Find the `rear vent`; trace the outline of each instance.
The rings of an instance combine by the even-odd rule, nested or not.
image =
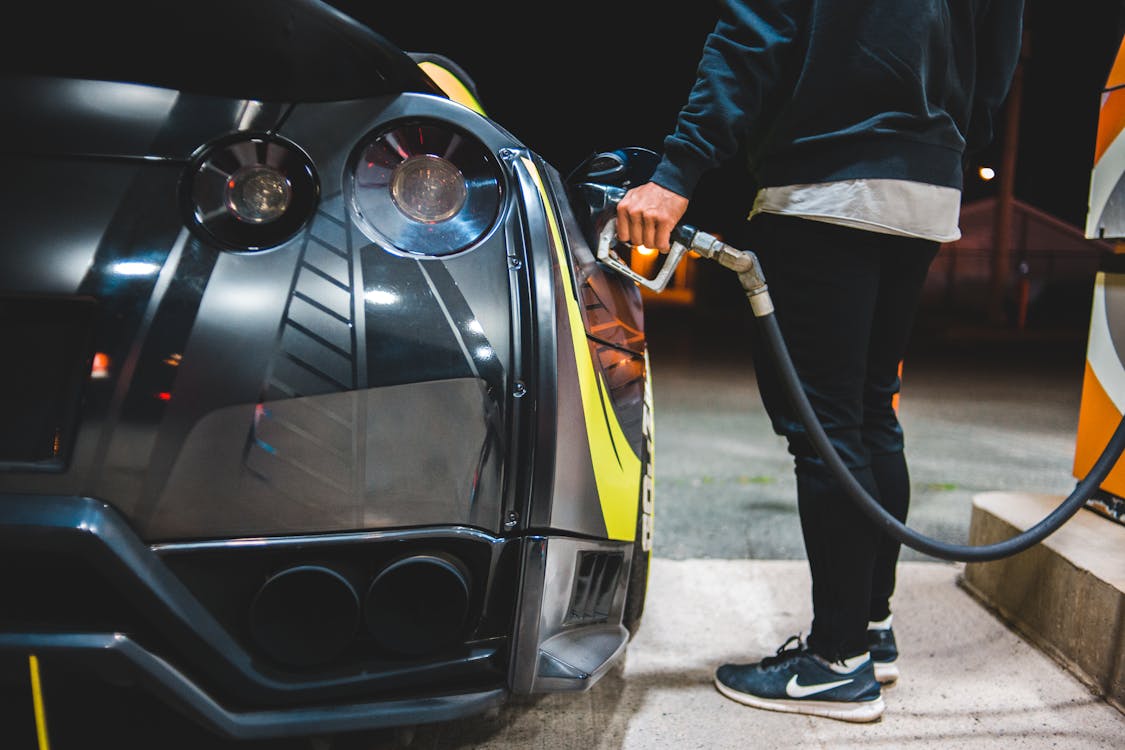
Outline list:
[[[24,297],[0,296],[0,452],[0,470],[64,471],[72,448],[83,384],[91,371],[91,336],[95,307],[93,299],[73,297]]]
[[[602,622],[608,620],[623,565],[623,554],[619,552],[595,552],[585,551],[579,553],[577,571],[568,613],[564,621],[565,624],[588,624]]]

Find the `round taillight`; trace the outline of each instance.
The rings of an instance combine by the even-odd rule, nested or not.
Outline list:
[[[360,143],[350,159],[346,184],[348,204],[358,227],[370,240],[388,249],[419,256],[446,256],[469,249],[485,235],[498,219],[501,203],[501,172],[496,158],[478,139],[447,124],[432,119],[390,123]]]
[[[192,226],[209,240],[228,250],[257,251],[282,244],[296,234],[312,216],[319,198],[319,186],[310,158],[292,142],[275,135],[253,134],[238,134],[223,139],[202,149],[193,161],[186,185],[186,201]]]

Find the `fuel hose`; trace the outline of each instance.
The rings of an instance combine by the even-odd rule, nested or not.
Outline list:
[[[1035,545],[1057,530],[1081,508],[1110,472],[1125,448],[1125,416],[1120,422],[1092,468],[1060,505],[1032,527],[1006,540],[984,545],[957,544],[941,541],[914,531],[889,513],[858,481],[844,463],[822,427],[807,397],[783,339],[757,258],[752,252],[735,249],[712,236],[682,224],[674,234],[674,240],[736,272],[750,302],[757,322],[773,356],[786,391],[818,454],[850,497],[878,528],[906,546],[940,559],[967,562],[985,562],[1009,557]]]
[[[1032,527],[1006,540],[986,545],[967,545],[942,542],[914,531],[894,517],[875,500],[857,480],[844,463],[827,436],[810,404],[794,368],[774,314],[770,313],[756,318],[769,345],[789,397],[817,452],[849,495],[872,521],[892,537],[911,548],[941,559],[968,562],[982,562],[1005,558],[1027,549],[1053,533],[1075,514],[1104,480],[1125,448],[1125,418],[1120,422],[1102,453],[1088,473],[1060,505]]]

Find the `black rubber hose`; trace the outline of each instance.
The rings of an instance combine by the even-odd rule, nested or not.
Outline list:
[[[832,445],[810,404],[794,367],[774,314],[770,313],[756,317],[772,350],[787,392],[819,455],[860,508],[878,527],[903,544],[919,551],[941,559],[966,562],[983,562],[1005,558],[1027,549],[1053,533],[1079,510],[1108,474],[1125,448],[1125,416],[1121,421],[1095,464],[1070,495],[1053,511],[1033,527],[1004,541],[986,545],[965,545],[942,542],[914,531],[893,516],[875,500],[855,478]]]

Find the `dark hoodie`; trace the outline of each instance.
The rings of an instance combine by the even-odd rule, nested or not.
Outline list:
[[[652,181],[689,198],[703,173],[736,155],[740,144],[745,146],[751,172],[760,187],[863,178],[898,178],[961,189],[963,158],[992,141],[994,118],[1007,93],[1019,56],[1022,32],[1023,0],[754,0],[750,2],[722,2],[719,20],[706,40],[693,87],[672,134],[664,140],[664,156]]]

